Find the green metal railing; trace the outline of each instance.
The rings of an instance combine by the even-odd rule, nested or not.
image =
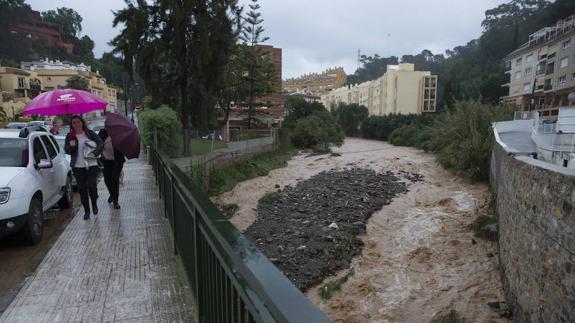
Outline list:
[[[208,322],[237,323],[250,322],[309,322],[317,323],[329,321],[260,251],[230,223],[199,188],[192,184],[187,175],[177,168],[167,156],[156,148],[150,147],[150,162],[153,168],[166,216],[169,220],[173,231],[175,252],[181,255],[196,302],[199,323]]]

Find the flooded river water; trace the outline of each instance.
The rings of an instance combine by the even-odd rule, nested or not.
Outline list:
[[[233,190],[216,198],[217,203],[238,204],[239,210],[230,221],[241,230],[245,230],[256,218],[257,201],[266,193],[308,178],[324,170],[352,167],[371,168],[378,172],[393,171],[401,177],[402,172],[417,173],[424,176],[423,181],[411,183],[407,178],[409,192],[395,198],[391,203],[372,215],[367,225],[367,233],[361,237],[365,244],[362,254],[353,260],[351,268],[325,280],[324,284],[353,271],[350,277],[329,301],[321,300],[317,291],[323,284],[307,292],[308,297],[335,322],[429,322],[455,309],[466,322],[506,322],[488,307],[487,302],[504,300],[499,277],[496,244],[475,238],[466,227],[487,204],[488,189],[486,184],[472,184],[442,169],[435,161],[434,156],[411,148],[396,147],[383,142],[352,138],[346,140],[342,147],[333,150],[341,156],[314,156],[298,155],[288,162],[288,167],[271,171],[269,175],[238,184]]]

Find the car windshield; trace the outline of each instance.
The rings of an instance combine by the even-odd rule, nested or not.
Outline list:
[[[21,129],[27,124],[23,123],[9,123],[6,127],[6,128],[11,129]]]
[[[24,152],[27,148],[27,140],[20,138],[0,138],[0,167],[25,167],[23,160],[25,160]]]
[[[42,121],[33,121],[28,123],[31,125],[38,126],[44,126],[44,122]]]
[[[55,138],[57,142],[60,147],[61,150],[64,150],[65,140],[65,138],[59,138],[57,137]]]

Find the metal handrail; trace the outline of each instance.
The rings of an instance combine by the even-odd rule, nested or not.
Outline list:
[[[228,221],[203,192],[190,181],[188,177],[163,153],[152,145],[150,149],[150,160],[164,205],[165,214],[172,227],[175,251],[181,256],[197,305],[198,322],[329,322],[328,318],[316,307],[240,232]]]

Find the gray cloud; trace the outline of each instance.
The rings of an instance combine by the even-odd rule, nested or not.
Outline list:
[[[318,72],[331,66],[343,66],[348,74],[353,72],[357,66],[357,49],[368,56],[377,53],[383,56],[410,54],[415,54],[426,48],[437,54],[456,46],[465,44],[470,40],[479,36],[485,11],[507,1],[501,0],[303,0],[259,0],[264,21],[265,34],[270,37],[268,44],[283,48],[283,77],[287,78],[310,72]],[[34,9],[42,11],[64,6],[73,8],[83,16],[84,33],[92,38],[96,43],[96,57],[111,48],[106,44],[118,33],[111,27],[113,16],[111,11],[120,9],[125,5],[123,0],[28,0]],[[248,4],[249,0],[239,0],[243,4]]]

